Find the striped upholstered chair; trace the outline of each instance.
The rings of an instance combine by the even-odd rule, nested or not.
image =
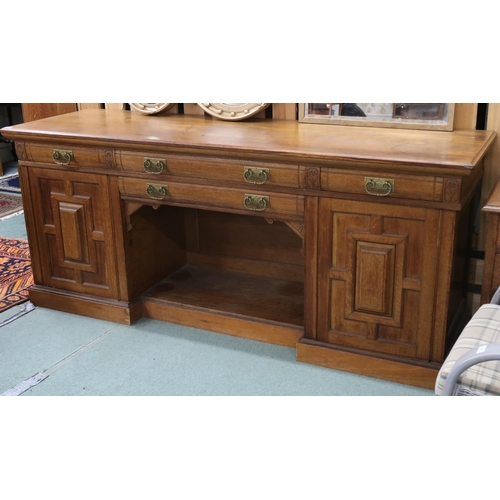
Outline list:
[[[500,287],[494,295],[490,303],[481,306],[463,330],[446,359],[437,377],[435,388],[436,395],[448,396],[453,395],[500,395]]]

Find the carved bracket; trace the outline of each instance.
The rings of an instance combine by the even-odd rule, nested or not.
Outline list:
[[[134,213],[144,206],[151,206],[153,210],[157,210],[160,206],[159,204],[154,204],[138,202],[130,201],[124,201],[125,210],[124,212],[126,227],[126,231],[129,232],[134,228],[131,222],[131,218]]]
[[[129,232],[133,227],[131,223],[131,216],[143,206],[145,204],[138,202],[126,201],[124,202],[125,208],[125,213],[126,231]]]
[[[304,237],[304,226],[303,222],[289,221],[280,221],[286,224],[292,231],[300,237],[301,237],[303,243]],[[271,218],[267,218],[265,220],[270,224],[274,224],[275,220]],[[304,246],[300,249],[300,254],[305,255]]]
[[[298,222],[292,221],[294,222],[288,221],[282,221],[299,236],[303,239],[304,239],[304,225],[302,222]]]

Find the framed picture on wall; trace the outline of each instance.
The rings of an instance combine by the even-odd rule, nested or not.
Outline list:
[[[453,130],[454,104],[450,103],[299,103],[299,121],[305,123],[340,125],[381,127],[438,130],[449,131]]]

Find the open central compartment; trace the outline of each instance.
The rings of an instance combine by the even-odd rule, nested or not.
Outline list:
[[[246,215],[172,206],[142,206],[130,216],[127,237],[127,264],[132,295],[141,296],[144,317],[167,321],[293,347],[303,333],[304,321],[304,286],[305,264],[301,223],[268,219],[255,215]]]

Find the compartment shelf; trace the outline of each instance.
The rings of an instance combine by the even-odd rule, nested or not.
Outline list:
[[[191,265],[187,264],[142,295],[143,302],[150,302],[158,304],[175,305],[201,310],[220,315],[220,314],[252,320],[268,321],[274,324],[279,323],[287,326],[303,328],[304,316],[304,284],[300,282],[269,277],[256,276],[244,273]]]

